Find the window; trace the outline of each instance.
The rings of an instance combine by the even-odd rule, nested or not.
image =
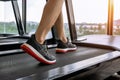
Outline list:
[[[17,26],[15,20],[14,14],[11,2],[9,1],[5,2],[0,2],[0,12],[1,10],[0,15],[0,34],[18,34]]]
[[[77,36],[80,37],[85,35],[98,34],[106,34],[107,24],[106,26],[108,14],[108,4],[107,0],[72,0],[73,4],[73,7],[75,19],[76,26]]]

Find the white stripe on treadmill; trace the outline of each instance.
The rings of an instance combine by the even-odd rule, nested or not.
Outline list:
[[[0,45],[4,45],[13,44],[17,44],[21,42],[3,42],[5,43],[0,43]]]
[[[67,49],[56,48],[56,50],[61,50],[65,51],[72,50],[76,50],[78,48],[65,48]]]

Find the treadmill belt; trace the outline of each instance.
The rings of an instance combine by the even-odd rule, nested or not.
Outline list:
[[[63,54],[61,54],[55,53],[55,49],[49,49],[50,54],[54,54],[52,55],[56,56],[57,62],[56,64],[50,65],[41,64],[41,63],[37,61],[29,55],[25,53],[19,54],[10,55],[4,56],[0,56],[0,76],[1,80],[12,80],[27,76],[40,72],[42,73],[49,70],[59,67],[61,67],[67,65],[83,60],[94,57],[100,55],[110,52],[112,51],[110,50],[100,49],[96,48],[82,47],[78,47],[77,51],[70,52]]]

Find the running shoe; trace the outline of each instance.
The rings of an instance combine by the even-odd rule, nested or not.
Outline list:
[[[71,41],[70,43],[68,39],[67,43],[62,42],[61,40],[58,40],[58,44],[56,50],[56,52],[61,53],[65,53],[71,51],[75,51],[77,48],[77,46],[71,43]]]
[[[46,64],[54,64],[56,61],[55,57],[49,53],[45,44],[42,45],[37,42],[35,38],[35,35],[32,35],[30,39],[25,43],[21,45],[21,49],[22,49],[30,55],[39,61]]]

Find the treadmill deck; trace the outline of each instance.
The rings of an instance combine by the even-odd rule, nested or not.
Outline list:
[[[70,52],[63,54],[61,54],[55,53],[55,49],[49,49],[50,54],[54,54],[52,55],[56,56],[57,61],[56,64],[50,65],[41,64],[41,63],[37,61],[29,55],[26,53],[15,54],[13,55],[0,56],[0,62],[1,60],[0,67],[0,76],[2,80],[7,79],[11,80],[32,75],[36,73],[40,73],[40,72],[42,73],[47,71],[53,69],[65,66],[71,64],[78,62],[82,60],[83,60],[97,56],[107,53],[111,52],[113,50],[108,50],[95,48],[85,47],[78,47],[77,51]]]

